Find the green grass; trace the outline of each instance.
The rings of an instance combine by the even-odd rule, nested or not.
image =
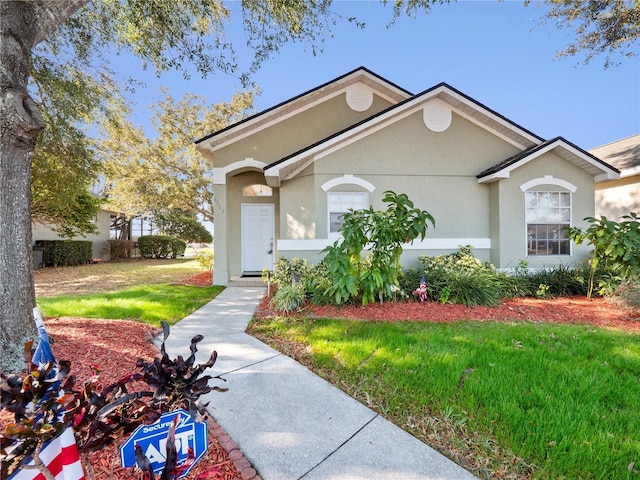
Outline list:
[[[38,303],[45,316],[70,316],[92,318],[119,319],[132,319],[156,326],[163,320],[172,325],[217,296],[225,288],[220,286],[204,287],[196,287],[177,285],[141,285],[118,291],[77,296],[64,295],[55,297],[39,298]]]
[[[252,332],[261,338],[280,338],[280,344],[293,341],[308,345],[309,357],[303,360],[316,371],[389,419],[429,443],[436,443],[452,457],[473,466],[474,473],[484,478],[508,478],[497,473],[505,468],[514,473],[539,479],[611,479],[638,478],[628,467],[631,462],[640,463],[640,338],[634,335],[589,327],[575,326],[462,322],[451,324],[401,323],[377,323],[339,320],[304,320],[270,319],[252,323]]]

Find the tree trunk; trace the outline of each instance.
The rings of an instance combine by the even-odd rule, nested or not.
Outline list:
[[[0,228],[0,350],[0,371],[5,373],[16,372],[24,367],[23,348],[25,341],[36,338],[36,330],[33,318],[33,309],[35,305],[30,207],[31,162],[38,134],[44,125],[36,105],[27,92],[27,86],[32,48],[50,34],[84,2],[78,1],[57,2],[41,1],[4,1],[0,2]]]

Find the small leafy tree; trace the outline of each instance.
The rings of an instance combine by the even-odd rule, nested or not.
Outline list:
[[[213,249],[201,249],[195,253],[195,258],[199,265],[204,269],[208,271],[213,272],[215,263],[214,262],[215,255]]]
[[[214,240],[211,234],[197,219],[195,213],[178,210],[171,210],[167,211],[159,211],[153,214],[153,218],[154,222],[162,234],[178,238],[188,243],[210,243]]]
[[[569,238],[579,245],[586,241],[594,247],[589,261],[590,267],[589,287],[587,295],[590,299],[594,289],[596,270],[601,269],[605,270],[614,277],[600,285],[601,289],[611,289],[615,279],[620,281],[631,278],[637,278],[640,274],[640,228],[640,219],[636,213],[632,212],[623,216],[621,222],[612,221],[603,216],[598,219],[591,217],[583,219],[591,224],[588,228],[584,229],[573,227],[567,229]]]
[[[344,215],[344,223],[341,229],[342,239],[325,249],[326,255],[324,259],[329,277],[333,280],[328,289],[329,296],[339,305],[360,294],[364,305],[392,296],[392,287],[398,287],[398,277],[401,268],[400,259],[404,244],[411,242],[417,238],[425,239],[428,223],[435,227],[435,222],[432,216],[426,211],[415,208],[413,203],[406,194],[397,194],[392,191],[384,191],[383,202],[388,204],[386,211],[377,211],[372,208],[352,211]],[[363,258],[364,250],[369,250],[367,257]]]

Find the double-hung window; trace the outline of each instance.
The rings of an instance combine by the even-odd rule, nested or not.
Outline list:
[[[329,234],[334,236],[338,234],[343,224],[343,217],[350,209],[357,210],[367,208],[367,192],[327,192],[328,208]]]
[[[571,223],[571,193],[562,191],[527,191],[525,195],[527,240],[527,255],[570,255],[570,241],[566,234],[565,227],[569,227]]]

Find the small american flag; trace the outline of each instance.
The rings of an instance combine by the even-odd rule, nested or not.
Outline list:
[[[57,480],[84,480],[85,478],[72,428],[68,427],[61,435],[44,444],[39,456],[44,464]],[[40,366],[52,361],[56,365],[56,361],[51,349],[48,335],[45,328],[40,310],[35,307],[34,316],[38,330],[39,342],[34,354],[32,361]],[[35,468],[27,468],[23,467],[14,472],[7,480],[45,480],[45,476]],[[55,376],[57,372],[57,367],[51,371],[51,376]],[[35,465],[32,458],[26,465]]]

